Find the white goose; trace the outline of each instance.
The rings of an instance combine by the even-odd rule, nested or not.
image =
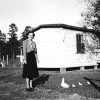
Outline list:
[[[81,85],[83,84],[79,82],[79,85]]]
[[[69,88],[69,85],[65,83],[64,78],[62,78],[61,87],[65,88]]]
[[[89,80],[88,82],[87,80],[87,84],[90,84]]]
[[[75,87],[74,83],[73,85],[72,83],[72,87]]]

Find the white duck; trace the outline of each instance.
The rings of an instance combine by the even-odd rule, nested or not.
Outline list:
[[[87,80],[87,84],[90,84],[89,80],[88,82]]]
[[[69,88],[69,85],[65,83],[64,78],[62,78],[61,87],[65,88]]]
[[[72,87],[75,87],[74,83],[73,85],[72,83]]]
[[[79,85],[81,85],[83,84],[79,82]]]

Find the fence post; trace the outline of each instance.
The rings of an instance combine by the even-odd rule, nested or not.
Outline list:
[[[21,53],[20,57],[21,67],[23,67],[23,58],[22,51],[22,47],[19,49],[21,49]]]
[[[8,54],[7,56],[7,66],[8,64]]]
[[[4,56],[3,55],[3,60],[1,64],[2,64],[2,67],[6,67],[5,66]]]

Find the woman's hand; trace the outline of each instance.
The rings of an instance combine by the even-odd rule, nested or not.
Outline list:
[[[41,61],[37,60],[37,64],[38,63]]]
[[[23,64],[27,64],[27,61],[25,60],[24,59]]]

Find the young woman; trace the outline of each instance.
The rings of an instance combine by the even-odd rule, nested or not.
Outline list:
[[[39,77],[38,69],[37,66],[37,62],[40,62],[38,60],[37,49],[36,44],[33,40],[33,39],[35,35],[35,34],[31,32],[27,34],[28,39],[24,40],[23,43],[23,53],[24,57],[23,64],[23,69],[22,78],[25,78],[26,80],[26,91],[32,92],[33,90],[34,92],[34,87],[32,86],[32,82],[33,78],[35,78]]]

